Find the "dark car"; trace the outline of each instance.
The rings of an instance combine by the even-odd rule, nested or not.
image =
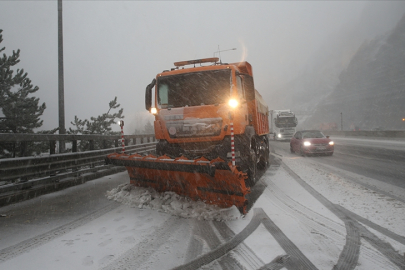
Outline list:
[[[324,135],[321,131],[317,130],[304,130],[296,132],[290,142],[290,149],[291,153],[300,153],[301,155],[314,154],[318,154],[333,155],[334,149],[334,143],[329,137]]]

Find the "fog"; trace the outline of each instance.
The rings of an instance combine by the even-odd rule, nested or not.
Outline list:
[[[269,104],[279,104],[274,98],[274,93],[279,87],[300,76],[310,63],[316,63],[317,52],[337,33],[360,23],[365,12],[376,19],[361,31],[366,39],[392,29],[404,12],[395,8],[399,2],[326,1],[190,1],[63,1],[64,78],[66,128],[70,127],[75,115],[82,119],[88,118],[107,112],[109,102],[116,96],[124,111],[126,123],[125,132],[131,133],[153,119],[144,108],[144,89],[158,72],[173,67],[173,62],[213,56],[217,50],[238,49],[221,53],[222,62],[249,61],[252,65],[255,78],[255,86]],[[3,41],[0,47],[6,47],[5,54],[10,55],[13,50],[21,49],[20,62],[17,67],[25,70],[32,82],[41,89],[34,95],[48,106],[43,116],[44,124],[41,129],[51,129],[58,126],[58,108],[57,1],[0,1],[0,27],[3,31]]]

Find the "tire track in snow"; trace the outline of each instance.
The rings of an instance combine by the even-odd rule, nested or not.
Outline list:
[[[394,264],[400,268],[401,269],[405,269],[405,262],[404,257],[397,253],[393,247],[388,243],[383,241],[380,239],[374,234],[370,232],[370,231],[360,224],[357,224],[357,226],[360,230],[361,232],[361,236],[367,241],[375,248],[386,257]]]
[[[266,196],[266,200],[267,199],[278,207],[282,209],[285,213],[289,213],[292,217],[296,218],[305,225],[315,230],[321,234],[326,235],[330,238],[332,238],[334,242],[344,241],[345,231],[343,224],[340,224],[312,210],[301,204],[297,201],[293,199],[286,194],[279,188],[274,183],[270,182],[268,185],[268,189],[271,193],[271,196]]]
[[[339,245],[343,246],[345,243],[346,230],[343,222],[339,223],[312,210],[303,205],[289,196],[276,185],[272,181],[267,181],[267,188],[270,193],[266,193],[264,198],[276,207],[280,208],[286,216],[288,215],[302,224],[309,234],[314,235],[318,242],[318,248],[326,251],[332,258],[337,258],[341,252],[338,247]],[[328,261],[324,262],[328,264]]]
[[[67,224],[56,228],[48,232],[42,234],[23,241],[15,245],[0,250],[0,262],[3,262],[27,252],[51,241],[83,225],[88,223],[93,220],[119,207],[121,204],[113,202],[106,206],[82,217]]]
[[[259,218],[259,214],[254,210],[254,215],[250,223],[237,235],[229,241],[215,249],[195,259],[180,266],[173,268],[173,270],[194,270],[199,268],[214,261],[223,256],[233,249],[243,241],[260,225],[261,221]]]
[[[185,262],[189,262],[196,258],[202,254],[204,245],[203,242],[204,241],[201,237],[197,236],[196,228],[195,224],[197,221],[196,219],[194,222],[193,231],[193,235],[190,240],[190,242],[187,249]]]
[[[390,261],[399,267],[405,270],[405,262],[404,257],[397,253],[393,247],[390,244],[383,241],[361,224],[357,222],[356,226],[358,229],[362,237],[367,241],[376,249],[385,256],[390,259]],[[336,206],[343,212],[347,215],[354,219],[356,219],[360,222],[393,239],[405,245],[405,237],[396,234],[354,213],[340,206]]]
[[[121,255],[115,260],[111,261],[108,265],[102,268],[103,270],[120,269],[139,269],[141,265],[147,261],[159,248],[161,246],[166,243],[172,235],[186,225],[181,218],[172,216],[161,225],[156,228],[150,233],[148,235],[144,236],[142,241]]]
[[[302,179],[283,162],[282,161],[282,166],[300,185],[345,223],[347,233],[345,246],[344,246],[337,263],[333,269],[353,269],[357,266],[360,250],[360,237],[364,238],[368,241],[388,259],[393,263],[403,269],[405,269],[405,262],[402,256],[401,256],[394,250],[390,244],[383,241],[373,234],[356,220],[355,216],[345,211],[343,207],[334,204],[328,200],[321,194],[319,193]]]
[[[196,221],[194,229],[194,235],[203,240],[208,246],[212,251],[222,244],[222,242],[226,242],[232,238],[235,234],[230,229],[224,222],[212,221],[209,222],[205,221]],[[241,263],[230,253],[228,253],[223,256],[216,261],[221,267],[223,269],[236,269],[234,270],[243,269],[247,269],[241,265]],[[260,259],[256,257],[252,251],[253,257],[248,261],[251,263],[257,263],[253,266],[249,267],[249,269],[257,269],[257,265],[261,266]],[[192,245],[195,244],[195,239],[193,239],[190,248],[190,253],[194,252],[195,246]],[[236,258],[246,258],[244,250],[240,250],[242,254]],[[217,230],[222,239],[218,237],[213,228]],[[194,259],[201,255],[202,250],[201,248],[201,252],[191,259]],[[187,257],[189,258],[192,256],[188,255]]]
[[[229,241],[223,244],[217,248],[199,257],[192,261],[180,266],[172,268],[178,270],[192,270],[197,269],[218,259],[226,254],[235,248],[257,229],[258,226],[262,223],[273,236],[276,240],[288,254],[294,254],[290,256],[290,260],[286,260],[284,267],[291,270],[300,269],[317,269],[294,244],[271,220],[261,208],[255,208],[252,219],[248,225],[238,234]]]
[[[345,223],[347,234],[346,238],[346,242],[340,255],[336,265],[335,265],[334,269],[353,269],[357,266],[360,250],[360,236],[352,230],[353,226],[349,222],[349,218],[336,208],[334,204],[328,200],[309,185],[303,180],[282,161],[282,166],[300,185],[319,201],[333,213],[341,219]],[[343,268],[335,268],[337,267],[345,267]]]
[[[273,260],[269,263],[258,269],[261,270],[279,270],[283,268],[288,260],[289,260],[290,256],[286,255],[281,255],[283,256],[278,256]]]
[[[356,225],[353,221],[344,219],[345,224],[347,233],[346,236],[346,242],[336,264],[333,268],[333,270],[346,269],[353,269],[357,266],[360,253],[360,244],[361,246],[360,238],[360,234],[358,230]]]
[[[351,176],[347,173],[343,172],[342,171],[331,166],[326,164],[317,163],[309,162],[313,165],[315,165],[327,171],[333,172],[333,173],[351,181],[366,188],[385,195],[386,196],[402,202],[405,203],[405,196],[398,196],[398,193],[396,194],[393,193],[382,189],[377,187],[374,185],[367,183],[367,181],[361,181],[361,180]]]
[[[247,265],[248,263],[249,269],[258,269],[261,265],[265,264],[247,245],[242,242],[238,247],[233,250],[239,260],[243,260]],[[231,239],[235,236],[235,233],[223,222],[213,221],[213,224],[216,229],[219,233],[225,242],[230,240]]]
[[[397,234],[381,226],[354,213],[347,209],[346,209],[339,205],[335,205],[343,212],[347,215],[356,220],[366,225],[383,234],[392,239],[394,239],[404,245],[405,245],[405,237]]]
[[[266,215],[262,209],[261,210],[267,218],[264,218],[262,222],[266,229],[272,234],[275,239],[291,258],[285,262],[285,267],[292,270],[295,269],[318,269],[312,263],[291,240],[287,237],[275,223]]]
[[[211,226],[211,222],[205,221],[197,221],[195,225],[196,225],[196,233],[202,238],[203,238],[211,250],[213,250],[217,248],[217,247],[221,245],[221,242]],[[224,269],[233,269],[237,270],[239,269],[243,269],[239,263],[229,254],[231,253],[228,253],[218,260],[219,265]]]

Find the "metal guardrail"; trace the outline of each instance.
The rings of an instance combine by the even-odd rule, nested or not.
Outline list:
[[[13,133],[0,133],[0,142],[10,142],[33,141],[60,141],[58,140],[65,141],[96,140],[117,140],[121,139],[121,135],[108,135],[86,134],[81,135],[69,134],[62,135],[58,134],[35,134]],[[124,135],[125,141],[138,138],[140,139],[149,138],[154,138],[154,134],[138,134],[136,135]]]
[[[51,154],[44,156],[23,157],[15,158],[0,159],[0,207],[12,203],[24,200],[86,182],[93,179],[126,170],[124,167],[114,166],[105,164],[105,158],[108,154],[116,152],[121,152],[121,147],[81,152],[77,152],[58,154]],[[86,135],[48,135],[42,136],[42,134],[0,134],[0,141],[9,141],[13,142],[24,141],[77,140],[93,140],[111,139],[115,140],[118,136]],[[125,148],[125,153],[131,154],[132,153],[147,154],[155,152],[156,142],[147,142],[147,143],[128,145]],[[130,139],[138,139],[141,141],[154,141],[154,135],[148,134],[144,135],[126,135],[126,145]]]
[[[396,138],[405,138],[405,130],[401,130],[381,131],[365,131],[359,130],[361,131],[323,131],[324,135],[335,136],[356,137],[377,137]]]
[[[119,146],[118,142],[122,137],[119,135],[104,135],[88,134],[80,135],[68,134],[64,135],[56,134],[34,134],[12,133],[0,133],[0,142],[6,142],[15,144],[19,143],[21,147],[20,156],[24,156],[26,151],[26,142],[42,142],[47,141],[49,145],[49,154],[56,154],[55,150],[56,142],[59,141],[72,142],[72,152],[78,152],[77,141],[89,141],[89,150],[94,150],[94,141],[101,141],[103,142],[114,141],[115,148]],[[155,140],[154,134],[140,134],[136,135],[124,135],[125,145],[131,144],[150,142]],[[105,145],[109,145],[106,142]]]
[[[11,181],[14,179],[21,179],[17,182],[22,182],[40,177],[56,175],[58,172],[67,170],[78,171],[84,167],[88,167],[92,168],[104,164],[106,155],[117,152],[121,152],[121,148],[110,148],[112,149],[107,149],[73,153],[60,154],[38,157],[30,157],[16,158],[0,159],[0,181]],[[141,154],[144,153],[146,154],[154,151],[156,143],[154,141],[153,143],[141,144],[126,147],[126,153],[136,152]]]

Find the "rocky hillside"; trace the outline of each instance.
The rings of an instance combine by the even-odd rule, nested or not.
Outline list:
[[[319,128],[322,123],[333,123],[340,129],[342,112],[344,129],[348,129],[356,127],[364,129],[382,128],[387,129],[405,129],[403,123],[394,122],[388,126],[388,120],[382,123],[374,116],[379,112],[383,112],[390,106],[390,112],[384,112],[392,116],[396,109],[396,114],[390,118],[397,119],[402,110],[397,110],[395,105],[399,95],[392,94],[396,91],[387,83],[393,75],[388,69],[390,65],[384,67],[390,60],[384,58],[400,53],[398,49],[400,45],[390,44],[397,34],[402,31],[399,22],[405,11],[405,1],[388,2],[370,1],[366,6],[360,19],[356,22],[347,23],[340,31],[331,33],[325,40],[324,44],[311,56],[304,70],[294,79],[280,85],[269,85],[268,89],[273,89],[265,98],[270,108],[277,109],[287,108],[296,112],[299,122],[298,128]],[[384,69],[388,76],[385,80],[385,86],[382,78],[377,82],[372,69]],[[389,99],[380,98],[373,103],[363,99],[374,99],[371,94],[373,92],[383,96],[394,95]],[[388,88],[384,93],[377,91],[379,87]],[[396,47],[390,51],[389,46]],[[400,56],[396,61],[402,61]],[[392,98],[394,98],[394,103],[390,103]],[[374,91],[370,89],[372,83]],[[354,102],[357,95],[358,101]],[[374,108],[374,113],[369,112]]]
[[[339,82],[334,89],[317,107],[313,115],[305,121],[305,125],[317,128],[323,123],[337,123],[338,128],[343,118],[343,128],[347,130],[356,128],[364,130],[377,129],[389,129],[394,130],[405,129],[405,121],[401,121],[405,116],[405,15],[400,21],[391,33],[377,37],[368,42],[364,42],[353,57],[347,67],[339,76]]]

